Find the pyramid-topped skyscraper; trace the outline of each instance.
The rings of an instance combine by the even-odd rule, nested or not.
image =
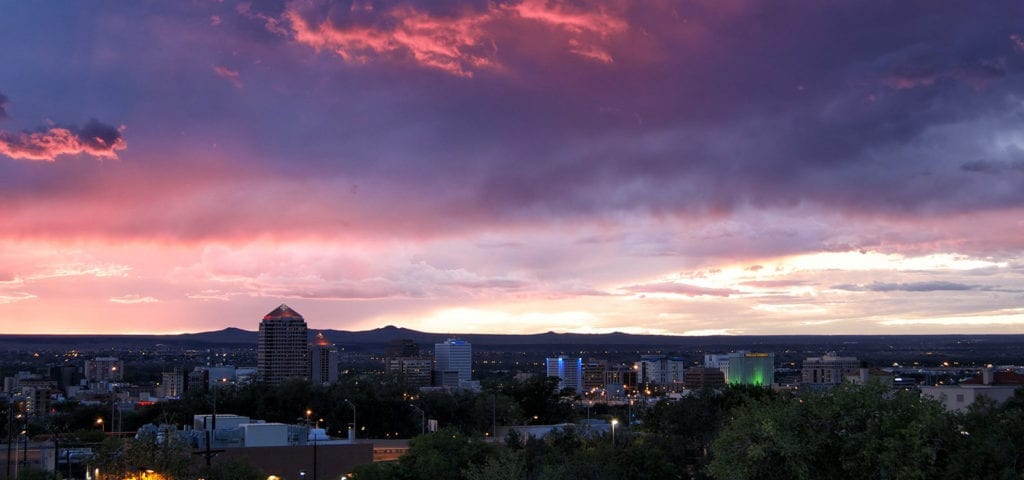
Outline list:
[[[270,385],[276,385],[288,378],[309,378],[309,361],[307,343],[307,325],[302,316],[283,303],[263,317],[259,327],[257,367],[259,380]]]

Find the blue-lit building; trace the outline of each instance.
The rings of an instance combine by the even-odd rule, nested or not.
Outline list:
[[[436,344],[434,350],[434,382],[435,386],[451,388],[458,388],[462,382],[470,382],[472,375],[472,347],[470,343],[464,340],[448,339],[444,342]]]
[[[555,377],[559,378],[559,389],[571,388],[578,393],[582,392],[583,388],[583,365],[582,358],[570,358],[562,356],[546,359],[547,373],[547,377]]]

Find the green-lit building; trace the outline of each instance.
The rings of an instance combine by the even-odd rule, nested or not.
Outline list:
[[[740,384],[770,387],[774,382],[774,353],[750,352],[729,353],[728,364],[728,384]]]

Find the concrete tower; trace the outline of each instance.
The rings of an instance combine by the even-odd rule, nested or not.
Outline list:
[[[286,305],[283,304],[264,316],[260,324],[257,356],[257,374],[259,380],[268,384],[275,385],[288,378],[309,378],[309,361],[307,343],[307,325],[302,316]]]
[[[311,361],[311,378],[314,383],[318,383],[324,385],[329,385],[337,382],[338,376],[338,349],[326,339],[320,331],[317,335],[310,349],[311,353],[310,357]]]

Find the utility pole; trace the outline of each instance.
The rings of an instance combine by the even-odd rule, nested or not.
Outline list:
[[[7,405],[7,476],[3,478],[10,479],[10,448],[11,434],[14,433],[14,404],[8,402]]]
[[[408,405],[414,409],[420,414],[421,418],[421,435],[425,433],[426,422],[425,413],[422,409],[417,406],[413,404]]]
[[[212,438],[210,430],[205,430],[205,449],[201,451],[193,452],[193,455],[203,455],[205,458],[205,464],[208,470],[211,466],[211,461],[212,457],[219,453],[225,452],[223,449],[211,449]]]
[[[358,433],[356,419],[356,406],[352,402],[347,399],[344,399],[344,402],[348,404],[352,408],[353,416],[352,425],[353,433],[352,437],[354,441]]]

